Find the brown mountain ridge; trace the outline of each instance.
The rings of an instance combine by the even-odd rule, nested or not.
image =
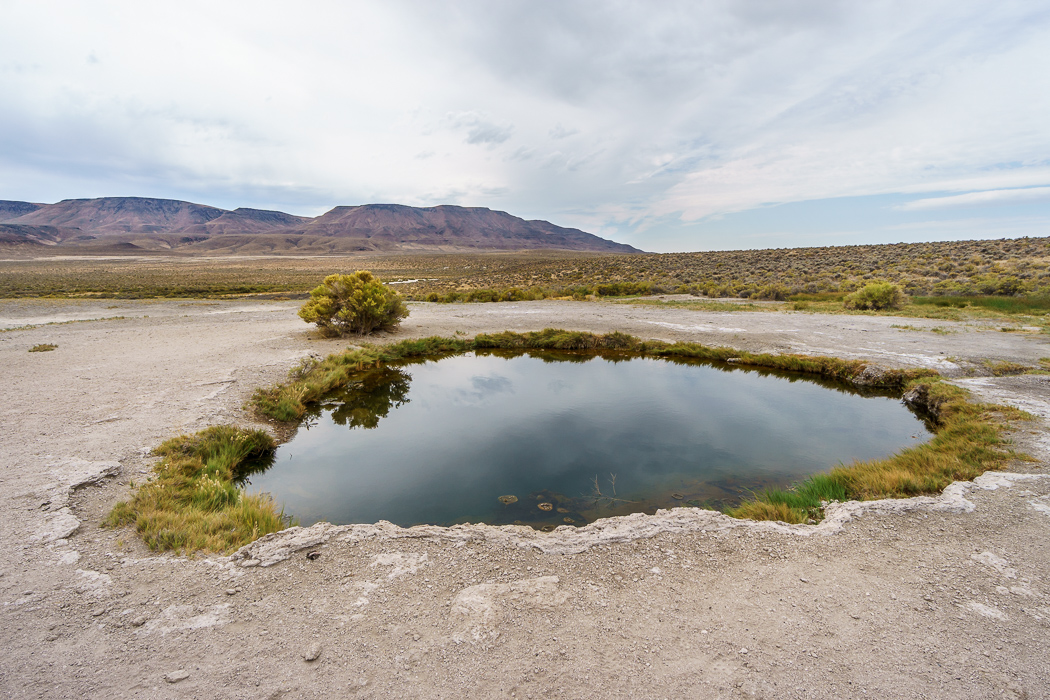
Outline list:
[[[301,217],[277,211],[242,208],[227,210],[183,201],[133,197],[110,197],[64,200],[52,205],[0,200],[0,246],[72,252],[126,253],[176,250],[189,253],[276,253],[289,252],[319,254],[364,251],[434,250],[451,251],[547,249],[625,253],[642,251],[577,229],[560,227],[543,220],[525,220],[507,213],[486,208],[445,205],[423,208],[392,204],[338,206],[318,217]]]

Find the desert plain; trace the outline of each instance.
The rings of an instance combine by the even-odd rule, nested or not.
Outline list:
[[[1049,336],[1035,328],[1004,332],[997,323],[794,312],[741,312],[556,300],[479,304],[414,303],[402,328],[377,340],[563,328],[730,346],[747,350],[855,357],[885,367],[931,367],[987,400],[1017,406],[1035,417],[1012,426],[1013,448],[1032,458],[923,498],[834,505],[819,525],[757,523],[691,508],[612,519],[549,533],[482,526],[396,528],[386,523],[298,528],[265,538],[230,556],[150,553],[132,530],[100,527],[109,509],[148,476],[160,441],[219,423],[256,424],[244,405],[255,388],[277,382],[302,358],[343,350],[348,341],[321,339],[296,316],[297,301],[246,299],[219,300],[9,299],[0,301],[3,430],[0,436],[0,499],[6,518],[0,533],[0,694],[5,697],[210,698],[556,698],[1044,698],[1050,696],[1050,389],[1047,375],[992,376],[985,362],[999,360],[1033,366],[1050,354]],[[45,342],[58,346],[51,352],[27,352]]]

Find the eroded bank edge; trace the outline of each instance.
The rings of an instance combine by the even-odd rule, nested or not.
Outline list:
[[[383,521],[373,524],[335,525],[322,522],[306,528],[296,527],[267,535],[241,548],[229,557],[230,563],[245,568],[273,566],[301,551],[341,540],[352,544],[368,540],[428,539],[456,544],[487,543],[509,548],[532,549],[547,554],[567,555],[580,553],[594,547],[651,538],[662,534],[719,533],[742,528],[757,532],[771,532],[797,536],[832,535],[841,531],[848,522],[867,514],[904,514],[914,512],[964,513],[973,512],[976,505],[966,497],[972,490],[996,490],[1035,480],[1050,479],[1050,475],[1003,472],[988,472],[971,481],[952,483],[936,496],[833,503],[827,506],[824,520],[815,525],[790,524],[776,521],[756,521],[736,518],[714,511],[688,507],[658,510],[654,515],[638,513],[601,519],[582,527],[562,526],[549,533],[543,533],[526,526],[470,524],[447,527],[422,525],[405,528]]]

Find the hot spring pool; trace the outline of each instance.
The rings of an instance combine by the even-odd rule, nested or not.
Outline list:
[[[844,462],[882,457],[931,437],[925,425],[896,398],[800,376],[691,361],[585,354],[478,352],[432,360],[394,364],[363,371],[349,388],[326,398],[305,421],[293,439],[278,449],[271,464],[246,478],[246,490],[268,492],[305,526],[323,520],[339,524],[387,520],[400,525],[465,523],[522,524],[545,529],[564,524],[582,525],[602,517],[687,505],[717,508],[738,503],[754,491],[791,483]]]

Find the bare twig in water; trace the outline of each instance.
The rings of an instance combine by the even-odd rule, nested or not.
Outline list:
[[[633,501],[618,498],[614,495],[616,494],[615,485],[616,475],[610,472],[610,482],[612,486],[612,496],[607,496],[601,492],[600,487],[599,478],[597,474],[595,476],[593,480],[593,493],[591,494],[594,499],[596,504],[601,500],[604,499],[610,502],[632,503]]]

